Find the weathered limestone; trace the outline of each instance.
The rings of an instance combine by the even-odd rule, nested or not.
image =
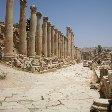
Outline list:
[[[60,36],[60,58],[62,58],[62,51],[63,47],[62,49],[63,45],[62,47],[62,41],[63,33],[61,33]]]
[[[66,37],[64,37],[64,58],[66,58]]]
[[[42,56],[42,14],[39,12],[37,12],[37,25],[36,38],[36,54],[40,56]]]
[[[47,45],[48,43],[47,49],[48,57],[51,57],[51,25],[49,21],[47,24],[48,29],[47,27]]]
[[[48,17],[43,17],[43,36],[42,43],[43,47],[42,45],[43,54],[46,58],[47,56],[47,25]]]
[[[20,44],[19,49],[19,53],[22,54],[27,55],[27,46],[26,35],[27,37],[26,30],[26,6],[27,0],[20,0],[20,15],[19,28],[19,37],[20,41],[19,46]]]
[[[71,57],[71,31],[70,27],[67,27],[67,33],[68,45],[68,56]]]
[[[37,7],[34,5],[33,5],[30,7],[31,11],[31,16],[30,27],[30,31],[29,44],[29,57],[35,57],[35,41],[36,27],[36,13]]]
[[[58,58],[61,58],[61,33],[62,32],[58,31]]]
[[[59,30],[55,29],[55,54],[58,58],[58,31]]]
[[[72,31],[71,33],[72,42],[71,47],[71,56],[73,60],[74,58],[74,35]]]
[[[14,6],[14,0],[7,0],[6,9],[6,17],[5,30],[6,30],[5,33],[5,44],[4,57],[13,57],[14,53],[13,55],[13,20]]]
[[[62,36],[62,57],[64,57],[64,38],[65,38],[63,34]]]
[[[55,35],[54,26],[51,26],[51,55],[54,56],[54,41]]]

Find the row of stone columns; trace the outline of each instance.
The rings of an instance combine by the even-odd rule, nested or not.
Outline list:
[[[43,17],[43,23],[42,20],[42,15],[41,13],[37,11],[37,7],[34,5],[30,6],[31,12],[30,29],[29,34],[29,38],[27,41],[26,23],[26,6],[27,0],[20,0],[20,12],[19,31],[19,42],[20,40],[19,52],[20,54],[27,55],[30,57],[34,57],[37,55],[41,57],[43,56],[46,57],[51,57],[55,56],[59,58],[67,58],[68,56],[72,59],[76,58],[76,48],[74,45],[74,35],[70,27],[67,27],[67,33],[66,37],[52,25],[50,24],[52,23],[48,22],[48,17]],[[5,44],[5,52],[4,52],[6,57],[12,57],[13,55],[13,18],[14,4],[14,0],[7,0],[6,15],[6,30],[5,37],[6,35]]]

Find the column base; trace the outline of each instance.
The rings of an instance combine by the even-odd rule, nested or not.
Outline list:
[[[16,56],[14,54],[10,53],[6,53],[5,55],[4,53],[3,60],[6,61],[10,61]]]

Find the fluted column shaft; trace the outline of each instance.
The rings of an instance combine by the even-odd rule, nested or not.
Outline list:
[[[19,53],[22,54],[27,55],[27,46],[26,35],[27,37],[26,30],[26,6],[27,0],[20,0],[20,15],[19,28],[19,37],[20,41],[19,46],[20,44],[19,49]]]
[[[36,40],[36,46],[35,44],[36,48],[36,54],[40,56],[42,56],[42,14],[39,12],[37,12],[37,29],[36,34],[36,38],[35,42]]]
[[[58,31],[59,30],[55,29],[55,54],[57,58],[58,56]]]
[[[71,31],[70,27],[67,27],[67,33],[68,45],[68,56],[71,57]]]
[[[62,57],[64,57],[64,35],[62,35]]]
[[[5,29],[5,45],[4,56],[7,57],[13,57],[13,20],[14,6],[14,0],[7,0],[6,5],[6,14]]]
[[[47,49],[48,57],[51,57],[51,25],[49,21],[47,24],[47,45],[48,43]]]
[[[64,37],[64,58],[66,58],[66,37]]]
[[[31,16],[30,27],[30,31],[29,44],[29,57],[35,57],[35,41],[36,27],[36,11],[37,9],[35,5],[33,5],[30,7],[31,11]]]
[[[43,46],[42,45],[43,54],[46,58],[47,56],[47,25],[48,17],[43,17],[43,38],[42,40]]]
[[[62,57],[61,56],[61,33],[62,32],[58,31],[58,58]]]
[[[54,55],[54,41],[55,35],[54,26],[51,26],[51,53],[53,57]]]

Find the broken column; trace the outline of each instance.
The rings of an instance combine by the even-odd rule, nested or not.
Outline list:
[[[42,45],[43,45],[42,48],[43,54],[46,58],[47,56],[47,25],[48,17],[43,17],[43,34]]]
[[[35,42],[36,40],[36,54],[40,56],[42,56],[42,14],[39,12],[37,12],[37,25],[36,38]]]
[[[51,26],[51,53],[53,57],[54,55],[54,41],[55,35],[54,26]]]
[[[46,56],[51,57],[51,25],[49,21],[47,24],[47,42],[48,46],[47,47],[47,51],[48,55]]]
[[[31,16],[30,27],[30,31],[29,44],[29,57],[35,57],[35,41],[36,27],[36,13],[37,7],[34,5],[33,5],[30,7],[31,11]]]
[[[19,53],[22,54],[27,55],[27,46],[26,35],[27,37],[26,30],[26,6],[27,0],[20,0],[20,15],[19,28],[19,40],[20,38],[19,45],[20,45],[19,48]]]
[[[13,55],[13,20],[14,6],[14,0],[7,0],[6,5],[6,14],[5,29],[5,46],[4,53],[4,57],[11,58],[9,57],[13,57],[14,53]]]

